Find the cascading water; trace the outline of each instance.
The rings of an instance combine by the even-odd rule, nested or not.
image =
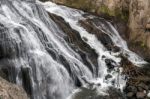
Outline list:
[[[0,3],[0,59],[1,57],[0,63],[1,69],[5,69],[9,70],[8,75],[10,81],[18,84],[23,86],[32,99],[63,99],[72,98],[72,92],[76,89],[77,85],[82,86],[86,88],[89,87],[88,84],[98,85],[97,90],[99,94],[106,95],[106,93],[104,93],[108,87],[112,86],[116,88],[123,88],[125,84],[124,76],[118,76],[121,72],[121,67],[119,67],[121,58],[117,56],[120,53],[126,54],[131,62],[139,66],[145,63],[147,63],[134,53],[129,50],[126,43],[119,35],[115,28],[108,22],[104,20],[105,24],[102,22],[98,25],[95,24],[95,27],[99,29],[108,35],[112,40],[115,45],[121,48],[121,52],[112,52],[108,51],[106,47],[97,39],[96,35],[90,33],[80,25],[79,20],[86,20],[83,16],[85,13],[78,10],[56,5],[56,4],[49,2],[43,3],[38,1],[32,0],[1,0]],[[85,54],[86,59],[83,59],[81,54],[77,52],[80,50],[75,44],[70,44],[66,39],[67,35],[58,24],[56,24],[55,20],[51,19],[46,10],[50,13],[58,16],[63,18],[69,24],[71,29],[77,33],[81,38],[81,42],[87,46],[92,50],[89,50],[99,56],[96,59],[97,66],[84,51],[80,51]],[[114,65],[115,67],[112,71],[108,71],[106,60],[111,60],[111,65]],[[108,74],[112,76],[111,78],[106,80],[105,78]],[[96,16],[90,16],[91,19]],[[114,84],[111,84],[113,80]]]

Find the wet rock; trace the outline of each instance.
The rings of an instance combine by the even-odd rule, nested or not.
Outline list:
[[[73,78],[75,79],[75,84],[77,87],[81,87],[82,86],[82,82],[80,81],[78,77]]]
[[[115,80],[112,80],[111,83],[113,85],[115,85]]]
[[[99,84],[98,82],[97,86],[101,86],[100,82]]]
[[[109,70],[110,70],[114,69],[115,65],[114,67],[114,61],[111,59],[105,59],[106,64]]]
[[[103,59],[107,57],[103,55],[102,58]]]
[[[124,95],[123,95],[119,89],[117,89],[110,87],[109,91],[108,89],[109,96],[110,94],[109,98],[105,98],[108,99],[126,99]],[[101,99],[100,97],[99,99]]]
[[[137,92],[136,95],[137,99],[144,99],[144,98],[146,95],[146,93],[142,92]]]
[[[52,56],[52,58],[56,60],[57,59],[57,55],[56,55],[55,51],[48,48],[46,48],[47,52]]]
[[[87,42],[89,40],[87,38],[83,37],[82,39]]]
[[[31,69],[27,67],[22,67],[21,70],[21,72],[20,72],[22,76],[22,78],[23,86],[28,95],[32,95],[33,93],[32,94],[33,91],[32,86],[31,73]]]
[[[138,87],[140,87],[146,90],[150,89],[149,88],[147,85],[142,82],[143,83],[138,84]]]
[[[145,90],[141,87],[136,88],[139,89],[137,90],[141,92]]]
[[[106,80],[113,77],[112,76],[112,75],[109,74],[105,76],[105,78]]]
[[[129,92],[128,94],[127,92],[127,97],[130,98],[134,96],[134,93],[133,92]]]
[[[121,49],[117,46],[113,46],[112,51],[115,52],[119,52],[120,50]]]
[[[134,86],[128,86],[126,90],[128,92],[132,92],[136,93],[137,92],[137,88]]]
[[[8,69],[4,68],[1,68],[0,71],[0,76],[5,79],[8,80],[9,80],[8,73],[9,73]]]

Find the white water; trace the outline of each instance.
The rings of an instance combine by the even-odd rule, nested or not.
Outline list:
[[[107,67],[105,61],[102,57],[104,55],[109,59],[113,60],[115,65],[118,66],[121,59],[115,56],[115,55],[119,53],[110,53],[100,42],[95,35],[89,33],[83,28],[79,25],[78,21],[82,19],[83,21],[85,17],[82,17],[83,12],[73,9],[68,8],[63,6],[59,6],[50,2],[43,3],[39,2],[34,2],[34,0],[23,0],[25,1],[17,0],[1,0],[0,3],[0,46],[2,53],[0,63],[1,68],[10,68],[10,81],[17,83],[26,87],[30,85],[31,88],[25,90],[31,90],[31,95],[32,99],[66,99],[76,88],[74,78],[78,78],[83,84],[83,87],[87,87],[83,80],[82,81],[83,77],[89,81],[87,82],[98,84],[99,82],[102,86],[97,89],[99,93],[103,94],[109,86],[113,86],[111,82],[112,80],[116,81],[114,87],[123,89],[125,82],[123,79],[123,76],[117,76],[122,72],[116,72],[118,68],[117,66],[114,71],[110,72],[107,71]],[[95,50],[98,55],[98,77],[93,77],[94,74],[91,71],[83,62],[83,61],[79,54],[74,51],[64,39],[66,35],[63,32],[48,15],[45,10],[45,9],[51,13],[53,13],[64,18],[66,22],[68,22],[73,29],[79,32],[80,36],[83,38],[87,38],[88,41],[86,42],[89,46]],[[113,31],[106,31],[110,36],[115,44],[122,48],[122,50],[124,53],[129,55],[129,59],[134,63],[139,65],[145,63],[142,59],[128,49],[125,41],[120,37],[118,33],[110,23],[108,23]],[[67,60],[69,67],[67,67],[61,62],[60,56]],[[107,80],[104,79],[107,74],[111,74],[113,76],[111,79]],[[29,75],[28,79],[24,78],[22,73],[25,69],[27,75]],[[55,55],[56,59],[50,54],[49,54],[48,50],[52,51]],[[67,69],[70,68],[71,71],[70,75]],[[26,80],[27,84],[23,81]]]
[[[110,81],[106,82],[103,81],[105,76],[108,74],[107,69],[107,67],[102,57],[104,55],[108,58],[114,60],[117,64],[115,65],[119,65],[120,60],[121,59],[112,55],[115,55],[119,53],[111,53],[111,55],[96,37],[95,35],[88,33],[85,29],[80,26],[79,21],[80,20],[84,20],[84,17],[81,16],[85,13],[84,12],[77,10],[65,7],[66,6],[59,6],[51,2],[45,2],[43,4],[48,12],[53,13],[64,18],[65,21],[69,23],[72,28],[79,32],[81,37],[87,39],[87,42],[85,42],[91,46],[91,48],[95,49],[95,50],[99,56],[98,58],[99,66],[99,78],[96,79],[91,81],[91,82],[96,83],[98,83],[97,82],[102,84],[102,87],[107,89],[108,86],[110,86],[112,85],[108,82]],[[99,27],[98,28],[102,30],[104,32],[108,35],[110,36],[110,37],[114,43],[116,45],[121,48],[123,52],[122,53],[128,56],[128,59],[133,63],[138,66],[142,66],[140,65],[145,64],[147,63],[140,57],[133,52],[129,50],[127,45],[126,43],[120,36],[116,29],[108,22],[107,22],[109,26],[112,30],[111,31],[104,25],[103,24]],[[117,74],[111,74],[113,75],[113,79],[119,79],[119,88],[121,89],[125,86],[125,82],[122,77],[120,77],[118,78],[119,73],[115,73]],[[102,91],[101,89],[100,91]],[[103,30],[104,28],[104,31]],[[120,69],[121,71],[121,68]]]
[[[51,2],[45,2],[43,5],[45,6],[46,10],[50,12],[60,16],[64,18],[66,22],[67,21],[70,24],[72,28],[80,32],[81,37],[85,37],[88,38],[88,42],[87,43],[93,48],[96,50],[102,50],[100,49],[104,50],[104,49],[103,45],[99,44],[101,42],[98,42],[97,37],[96,39],[95,35],[91,35],[91,34],[86,32],[86,30],[81,27],[80,26],[78,22],[80,20],[85,18],[83,17],[82,16],[83,12],[81,11],[76,10],[74,9],[68,8],[64,6],[59,6]],[[145,64],[146,62],[140,57],[133,52],[131,52],[128,48],[127,44],[126,43],[120,36],[116,29],[108,22],[107,22],[110,27],[112,30],[107,29],[107,27],[106,26],[102,24],[101,27],[97,27],[103,31],[104,28],[105,30],[104,32],[110,36],[112,40],[117,46],[122,48],[123,52],[128,55],[129,60],[135,64],[135,65],[140,66],[141,64]],[[109,57],[111,57],[110,55]],[[90,43],[92,44],[89,44]],[[106,56],[106,53],[105,54]]]

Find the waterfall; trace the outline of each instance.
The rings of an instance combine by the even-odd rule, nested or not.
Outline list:
[[[113,44],[119,47],[122,50],[118,52],[113,52],[109,51],[97,37],[96,35],[88,32],[85,28],[81,26],[80,21],[83,20],[83,21],[87,19],[84,15],[86,13],[79,10],[73,9],[67,7],[54,4],[55,3],[47,2],[43,3],[38,1],[32,0],[1,0],[0,3],[0,60],[0,68],[8,70],[8,79],[12,82],[23,86],[32,99],[65,99],[70,98],[74,91],[77,91],[81,86],[87,88],[89,84],[101,85],[97,89],[100,94],[106,95],[105,91],[111,86],[116,88],[121,89],[125,86],[126,80],[124,79],[124,75],[120,76],[122,68],[123,67],[119,67],[121,59],[122,58],[117,56],[122,52],[133,63],[138,66],[146,63],[145,61],[133,52],[129,50],[126,43],[120,36],[116,29],[110,23],[103,19],[98,24],[94,24],[97,29],[103,32],[112,40]],[[62,20],[64,20],[64,24],[66,24],[69,30],[77,34],[72,34],[77,36],[80,40],[81,46],[77,46],[77,44],[71,42],[69,37],[59,25],[52,17],[56,15],[56,16]],[[108,71],[108,61],[110,65],[115,67],[110,71]],[[110,79],[104,79],[108,74],[112,76]],[[89,19],[95,18],[97,16],[90,15]],[[85,45],[88,48],[84,48]],[[111,83],[114,82],[114,84]]]

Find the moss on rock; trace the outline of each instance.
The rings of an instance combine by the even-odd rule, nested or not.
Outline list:
[[[102,5],[98,8],[97,13],[98,14],[104,14],[108,16],[115,17],[116,17],[126,22],[128,21],[129,15],[129,11],[120,9],[120,8],[111,9],[109,8],[105,5]]]
[[[110,16],[115,16],[115,12],[114,11],[109,9],[107,6],[103,5],[98,8],[98,12],[96,13],[100,14],[101,13],[106,14]]]
[[[75,8],[83,10],[89,12],[94,13],[98,15],[103,15],[107,17],[116,17],[120,19],[122,19],[122,20],[127,22],[129,17],[128,9],[124,10],[121,9],[123,9],[122,2],[125,0],[119,1],[112,0],[111,2],[108,0],[104,1],[94,0],[51,0],[54,1],[56,3],[60,3],[66,6]],[[112,2],[113,6],[110,6]]]

